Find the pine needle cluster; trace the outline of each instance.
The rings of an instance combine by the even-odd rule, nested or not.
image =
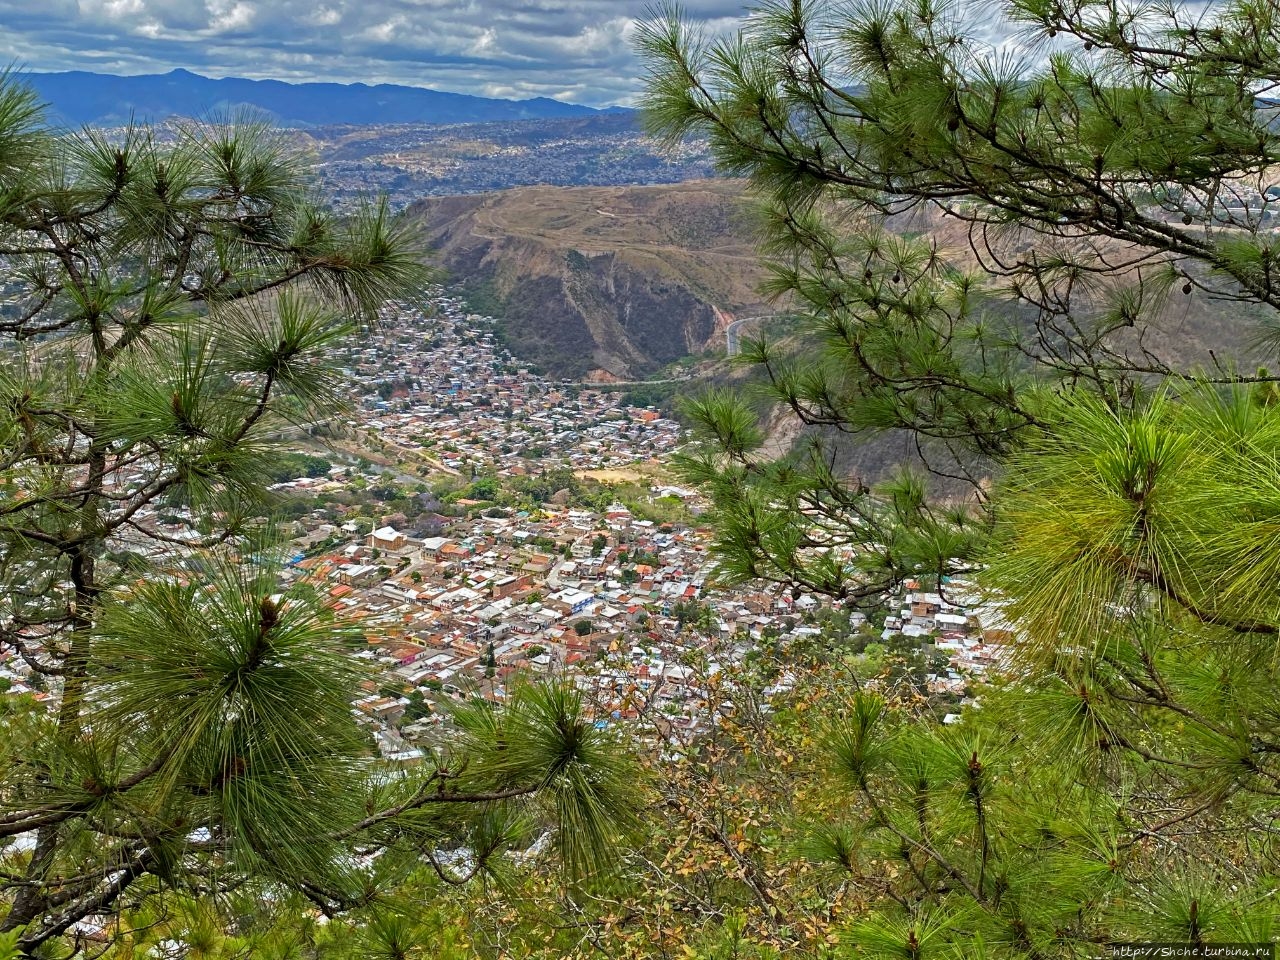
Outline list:
[[[762,210],[761,247],[773,266],[769,290],[796,314],[801,351],[758,340],[743,352],[765,386],[755,399],[716,391],[688,405],[700,438],[682,467],[715,498],[720,575],[735,582],[760,577],[874,608],[915,580],[940,588],[962,574],[1000,605],[1015,634],[1004,678],[981,689],[979,707],[944,729],[862,690],[832,724],[825,743],[831,789],[847,803],[848,818],[816,829],[807,853],[856,886],[872,905],[844,934],[859,956],[1084,958],[1124,941],[1265,942],[1276,937],[1277,651],[1280,617],[1273,492],[1278,487],[1274,375],[1249,359],[1271,360],[1280,290],[1276,285],[1280,12],[1271,1],[1197,5],[1009,0],[995,8],[943,3],[765,0],[732,36],[708,38],[671,7],[642,28],[637,42],[649,69],[645,106],[652,130],[671,139],[705,136],[725,172],[747,178]],[[878,486],[850,477],[843,454],[865,434],[894,432],[915,449],[914,467]],[[800,440],[779,456],[758,421],[761,402],[799,427]],[[1196,350],[1168,330],[1194,312],[1213,342]]]
[[[383,901],[405,879],[427,875],[422,891],[438,890],[499,869],[508,851],[531,849],[548,832],[573,874],[596,869],[633,820],[635,784],[625,750],[586,719],[581,703],[566,690],[534,688],[514,693],[509,712],[469,718],[463,743],[410,771],[387,769],[351,713],[365,676],[352,666],[350,631],[305,584],[284,588],[270,527],[269,465],[287,429],[326,420],[342,410],[344,390],[329,356],[338,339],[374,322],[386,300],[413,298],[429,276],[412,224],[375,200],[352,215],[338,215],[312,193],[307,165],[271,127],[250,121],[104,132],[55,130],[27,87],[0,75],[0,252],[5,292],[0,318],[0,646],[14,653],[57,708],[6,697],[0,769],[0,944],[23,957],[101,953],[96,927],[118,957],[160,949],[148,931],[172,930],[191,955],[214,955],[234,932],[229,916],[257,897],[301,916],[370,915],[373,923],[351,955],[410,936]],[[273,929],[240,939],[228,955],[294,955]],[[155,521],[160,511],[189,518],[178,532]]]

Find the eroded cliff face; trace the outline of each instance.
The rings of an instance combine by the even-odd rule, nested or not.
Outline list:
[[[723,345],[723,328],[732,316],[767,310],[756,290],[764,276],[741,185],[730,181],[701,181],[670,186],[622,188],[523,188],[495,194],[427,199],[412,206],[450,279],[467,289],[476,308],[502,318],[512,351],[556,377],[630,379],[647,376],[668,363]]]

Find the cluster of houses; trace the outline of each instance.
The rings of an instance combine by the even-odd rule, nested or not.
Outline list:
[[[969,583],[957,581],[938,591],[921,591],[917,582],[908,581],[902,596],[889,604],[897,610],[885,618],[882,639],[889,640],[896,635],[915,640],[922,646],[946,657],[950,668],[930,678],[929,687],[933,693],[963,694],[971,679],[1008,663],[1011,642],[1015,636],[1015,629],[1005,616],[1000,602],[976,594]]]
[[[362,415],[348,424],[378,443],[427,458],[445,471],[458,473],[473,467],[496,467],[506,475],[528,473],[552,462],[580,469],[607,469],[660,457],[674,448],[680,440],[680,425],[652,410],[627,406],[620,391],[555,384],[518,365],[498,340],[490,319],[467,313],[462,300],[440,293],[433,298],[430,310],[395,302],[384,307],[380,334],[348,343],[344,357]]]
[[[602,512],[547,505],[537,510],[456,518],[442,536],[412,537],[390,525],[332,542],[343,530],[319,528],[312,534],[327,535],[325,550],[296,556],[288,574],[322,586],[335,610],[358,623],[369,644],[359,655],[382,665],[387,678],[356,707],[384,724],[398,727],[415,689],[429,699],[476,695],[502,700],[512,677],[533,672],[575,673],[629,643],[666,651],[674,670],[685,649],[735,631],[758,631],[774,622],[780,590],[707,595],[707,532],[635,518],[627,507],[615,503]],[[715,617],[704,612],[698,625],[692,612],[712,603]],[[439,721],[437,714],[419,719],[420,726]]]
[[[655,719],[670,733],[694,738],[714,724],[720,705],[707,680],[746,655],[767,632],[782,637],[816,632],[811,615],[830,601],[765,583],[730,589],[709,584],[709,530],[639,519],[619,503],[602,512],[547,505],[537,510],[455,518],[443,535],[417,538],[385,523],[366,534],[321,523],[299,540],[285,578],[310,583],[361,638],[350,654],[370,665],[370,678],[351,708],[370,728],[386,758],[416,760],[444,720],[447,700],[479,696],[501,703],[514,681],[536,674],[568,676],[590,693],[601,724]],[[935,693],[963,694],[970,680],[1004,661],[1013,632],[997,604],[967,595],[957,583],[938,593],[909,582],[902,594],[887,601],[882,638],[905,637],[946,656],[950,667],[928,678]],[[10,690],[56,706],[56,691],[33,677],[28,663],[8,649],[0,654],[0,674]]]
[[[710,585],[709,529],[642,519],[618,502],[599,512],[554,502],[525,510],[503,508],[447,518],[431,533],[403,528],[403,516],[381,515],[372,531],[350,522],[329,522],[320,510],[296,523],[287,580],[306,580],[364,638],[350,653],[374,667],[352,710],[371,727],[386,757],[412,760],[441,723],[447,699],[479,696],[501,702],[515,678],[542,673],[571,677],[592,694],[600,724],[659,718],[667,729],[695,736],[714,722],[719,705],[707,678],[746,655],[765,634],[814,633],[813,616],[828,600],[763,583],[728,590]],[[359,426],[410,444],[432,441],[447,466],[481,459],[506,474],[519,474],[533,445],[547,446],[562,462],[581,468],[660,455],[679,441],[677,426],[651,413],[617,407],[612,394],[583,392],[575,402],[554,386],[515,368],[484,327],[470,328],[460,301],[440,296],[433,319],[392,304],[383,340],[349,348],[364,402]],[[883,638],[900,635],[947,656],[950,667],[929,679],[938,693],[962,693],[971,677],[999,664],[1013,632],[996,605],[966,594],[959,583],[931,592],[911,583],[901,596],[887,599]],[[181,507],[148,509],[137,515],[134,542],[115,546],[145,554],[158,548],[146,530],[164,535],[159,550],[173,552],[196,523]],[[56,705],[57,680],[33,677],[28,662],[7,647],[0,652],[0,677],[11,691]],[[653,499],[675,495],[698,507],[695,492],[655,486]],[[311,483],[341,486],[351,474],[337,469]]]
[[[550,505],[534,510],[455,518],[442,535],[416,538],[387,523],[364,535],[323,526],[312,534],[327,535],[324,549],[296,555],[288,575],[320,586],[335,610],[358,625],[365,642],[354,654],[377,668],[382,681],[372,681],[353,709],[375,729],[387,757],[412,758],[445,719],[447,700],[479,696],[501,703],[513,682],[537,674],[568,676],[590,693],[600,724],[656,718],[667,731],[694,738],[714,724],[719,703],[706,682],[711,675],[745,656],[767,632],[782,637],[816,632],[813,615],[829,600],[764,583],[729,589],[710,584],[709,530],[639,519],[619,503],[601,512]],[[930,690],[961,695],[972,678],[1001,663],[1013,632],[995,604],[963,595],[963,583],[932,593],[912,584],[886,604],[883,639],[899,634],[945,656],[950,667],[929,677]]]
[[[591,119],[584,130],[582,117],[567,122],[547,119],[466,124],[379,124],[357,132],[348,126],[309,131],[308,147],[319,151],[316,173],[319,187],[340,208],[355,208],[373,192],[386,194],[397,210],[425,196],[453,196],[537,184],[568,186],[627,186],[650,183],[672,183],[716,175],[704,141],[692,140],[673,145],[661,144],[646,136],[627,119],[601,115]]]

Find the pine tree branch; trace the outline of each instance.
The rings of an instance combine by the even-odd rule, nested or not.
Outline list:
[[[1181,593],[1169,580],[1157,571],[1136,569],[1133,572],[1135,579],[1155,587],[1168,598],[1175,602],[1197,620],[1209,625],[1223,627],[1236,633],[1262,635],[1273,635],[1280,634],[1280,625],[1260,621],[1235,619],[1204,609]]]
[[[100,784],[93,796],[66,804],[52,804],[27,810],[0,815],[0,837],[7,837],[59,824],[86,813],[102,802],[104,798],[123,793],[145,782],[162,770],[175,753],[176,747],[171,747],[157,755],[149,764],[114,784]]]

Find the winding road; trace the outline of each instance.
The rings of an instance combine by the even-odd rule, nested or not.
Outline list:
[[[725,328],[726,346],[726,353],[728,357],[734,357],[740,354],[741,348],[741,341],[740,330],[743,324],[772,319],[772,316],[764,315],[744,318],[733,321]]]

